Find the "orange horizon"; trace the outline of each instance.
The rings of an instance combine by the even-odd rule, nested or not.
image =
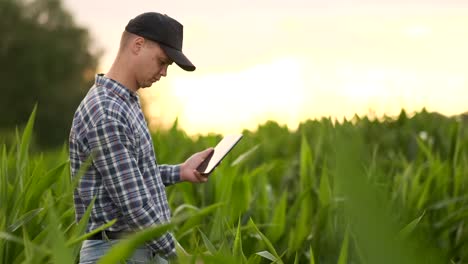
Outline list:
[[[338,119],[371,113],[377,117],[398,115],[403,108],[409,113],[424,109],[450,116],[466,112],[465,102],[468,97],[468,72],[465,65],[468,60],[468,30],[464,25],[468,24],[467,8],[450,1],[444,5],[412,3],[405,5],[388,1],[382,5],[361,3],[357,9],[331,2],[327,7],[314,2],[293,1],[289,4],[247,5],[235,2],[230,13],[222,13],[224,6],[205,0],[190,8],[190,12],[178,8],[178,3],[160,3],[157,9],[174,17],[184,24],[184,51],[197,67],[195,72],[187,73],[172,65],[167,78],[140,93],[144,102],[151,126],[171,125],[177,116],[180,126],[190,134],[217,132],[225,133],[254,128],[270,119],[295,128],[302,120],[326,117]],[[79,3],[65,0],[80,20],[89,26],[99,44],[104,45],[106,52],[100,65],[101,72],[108,69],[116,52],[122,28],[136,14],[155,8],[149,1],[142,1],[142,6],[134,7],[115,2],[117,15],[94,20],[87,0]],[[260,13],[256,12],[261,7],[265,10]]]

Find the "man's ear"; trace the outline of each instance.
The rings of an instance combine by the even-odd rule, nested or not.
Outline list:
[[[142,37],[137,37],[132,41],[132,45],[131,49],[132,53],[136,55],[139,54],[142,49],[144,45],[145,39]]]

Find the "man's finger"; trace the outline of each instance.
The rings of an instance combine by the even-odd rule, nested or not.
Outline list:
[[[208,180],[208,175],[200,174],[201,180],[203,182],[207,182]]]
[[[196,170],[194,170],[194,173],[199,182],[207,182],[208,178],[208,175],[204,175],[199,172]]]
[[[209,148],[201,152],[201,155],[203,159],[206,159],[214,150],[214,148],[212,147]]]
[[[195,176],[200,183],[202,181],[202,177],[200,173],[201,172],[199,172],[196,170],[195,170],[192,172],[196,175]]]

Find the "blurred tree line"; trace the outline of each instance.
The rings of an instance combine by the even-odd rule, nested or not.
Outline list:
[[[0,108],[0,131],[14,131],[15,126],[21,126],[25,124],[35,104],[39,104],[35,127],[36,135],[35,142],[42,147],[53,147],[66,142],[74,112],[79,103],[93,82],[99,54],[90,50],[90,37],[87,30],[75,24],[72,17],[63,7],[60,0],[0,0],[0,75],[1,85]]]

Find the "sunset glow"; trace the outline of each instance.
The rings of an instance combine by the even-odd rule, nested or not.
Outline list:
[[[142,6],[126,9],[124,3],[117,2],[118,17],[109,17],[102,23],[80,9],[85,5],[91,5],[91,1],[69,4],[81,22],[93,31],[98,43],[106,47],[100,69],[105,72],[109,67],[115,55],[120,34],[128,19],[143,11],[154,10],[173,16],[184,24],[184,51],[197,67],[195,72],[189,73],[172,66],[166,79],[141,92],[153,128],[170,125],[178,117],[180,126],[190,134],[214,132],[225,133],[256,128],[258,124],[271,119],[294,128],[303,120],[330,116],[334,118],[352,117],[356,113],[360,115],[397,115],[403,107],[409,112],[419,111],[425,106],[428,110],[450,115],[465,113],[468,96],[468,23],[467,8],[457,1],[448,1],[444,5],[411,3],[407,6],[383,0],[381,7],[360,0],[352,8],[339,1],[332,1],[326,7],[316,1],[294,1],[290,3],[263,1],[263,5],[253,5],[244,1],[234,4],[225,13],[222,5],[209,1],[201,1],[196,5],[177,1],[154,5],[144,0]],[[178,8],[183,4],[192,7]]]

